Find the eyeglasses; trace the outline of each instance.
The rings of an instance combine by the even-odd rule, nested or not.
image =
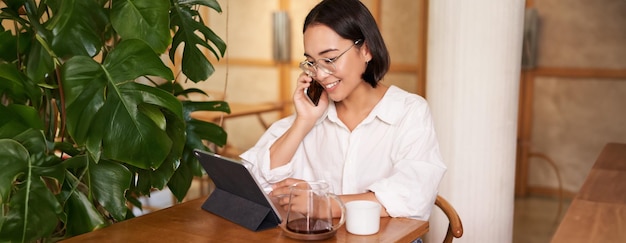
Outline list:
[[[349,48],[337,56],[333,58],[323,58],[316,60],[312,62],[305,60],[300,63],[300,68],[308,75],[312,77],[316,77],[318,69],[328,74],[332,74],[336,71],[336,67],[334,62],[348,51],[354,46],[358,44],[363,40],[359,39],[354,42]]]

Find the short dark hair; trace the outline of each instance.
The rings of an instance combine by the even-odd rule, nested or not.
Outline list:
[[[319,24],[327,26],[333,30],[343,38],[355,41],[360,39],[365,40],[360,43],[367,43],[372,56],[362,77],[367,82],[373,87],[376,87],[378,83],[384,76],[389,69],[390,59],[388,51],[374,18],[366,6],[358,0],[323,0],[311,10],[305,19],[303,29],[303,34],[310,25]]]

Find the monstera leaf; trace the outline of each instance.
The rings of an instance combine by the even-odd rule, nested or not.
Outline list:
[[[70,237],[110,225],[106,220],[98,211],[91,200],[84,194],[74,188],[80,183],[76,178],[69,177],[68,183],[72,183],[73,187],[66,185],[63,189],[62,194],[65,204],[64,212],[68,215],[63,221],[65,224],[66,229],[65,233],[65,237]]]
[[[188,1],[175,1],[171,11],[171,29],[178,29],[172,40],[172,47],[169,53],[170,59],[174,62],[176,58],[176,51],[179,46],[184,44],[182,60],[182,71],[191,81],[198,82],[207,79],[214,71],[214,67],[208,60],[202,51],[197,46],[202,46],[208,49],[218,58],[224,54],[226,50],[226,45],[222,39],[218,36],[209,28],[203,24],[202,19],[196,10],[192,8],[195,5],[205,5],[221,13],[221,9],[215,0],[190,0]],[[197,33],[203,34],[204,39],[200,38]],[[215,48],[208,44],[213,43]]]
[[[184,151],[181,160],[184,162],[172,176],[168,184],[168,187],[179,201],[183,199],[191,184],[191,178],[194,176],[202,176],[202,169],[193,154],[193,149],[206,149],[202,141],[208,141],[218,146],[226,145],[227,135],[223,128],[213,123],[192,119],[190,114],[195,111],[217,111],[230,113],[230,108],[226,102],[220,101],[197,102],[187,101],[183,101],[183,108],[184,116],[187,126],[187,136]]]
[[[122,39],[141,39],[145,41],[158,53],[163,53],[171,43],[171,36],[169,28],[169,15],[168,11],[171,4],[167,1],[139,0],[112,0],[111,23]],[[139,21],[129,22],[128,19],[141,20]]]
[[[52,11],[54,11],[53,18],[47,23],[46,28],[54,34],[51,40],[51,47],[58,57],[65,57],[79,55],[90,56],[94,56],[99,52],[103,42],[100,33],[105,29],[107,21],[106,14],[98,1],[72,0],[64,0],[59,2],[58,8],[53,6]]]
[[[150,75],[173,79],[172,73],[146,43],[133,39],[120,42],[101,65],[87,57],[79,56],[68,60],[64,65],[62,82],[65,87],[72,87],[66,91],[67,129],[79,145],[84,145],[98,159],[101,153],[106,158],[127,163],[143,169],[158,168],[167,156],[173,143],[185,141],[172,141],[161,124],[165,124],[166,116],[153,113],[150,104],[168,111],[172,114],[167,123],[182,122],[182,105],[173,95],[160,89],[133,82],[137,78],[144,75]]]
[[[37,89],[35,85],[22,73],[14,66],[9,64],[4,63],[0,63],[0,92],[5,93],[7,96],[15,101],[15,103],[23,104],[27,103],[32,102],[34,107],[39,107],[40,103],[39,97],[41,97],[41,90]]]
[[[0,163],[0,188],[1,202],[8,206],[7,211],[2,206],[0,218],[0,239],[25,242],[34,240],[50,234],[55,229],[57,220],[62,211],[61,206],[48,188],[45,178],[58,181],[63,181],[63,168],[53,161],[44,158],[47,150],[45,139],[40,131],[29,129],[11,139],[0,139]]]

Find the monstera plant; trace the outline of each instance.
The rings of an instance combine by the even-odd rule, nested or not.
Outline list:
[[[204,81],[215,71],[206,54],[222,58],[227,45],[202,21],[200,9],[222,12],[216,0],[0,0],[0,54],[0,242],[54,241],[90,231],[133,217],[129,204],[141,207],[139,197],[167,186],[180,201],[186,195],[193,177],[201,175],[202,170],[192,154],[193,149],[207,149],[207,142],[222,147],[226,142],[226,132],[216,124],[191,119],[190,113],[201,110],[229,112],[228,104],[222,101],[193,102],[183,98],[190,92],[203,92],[196,89],[184,89],[176,80]],[[175,77],[172,66],[183,71]]]

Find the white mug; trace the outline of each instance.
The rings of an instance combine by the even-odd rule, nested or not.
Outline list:
[[[379,231],[380,221],[380,217],[381,205],[377,202],[365,200],[356,200],[345,203],[346,211],[346,228],[348,232],[357,235],[369,235],[377,233]]]

